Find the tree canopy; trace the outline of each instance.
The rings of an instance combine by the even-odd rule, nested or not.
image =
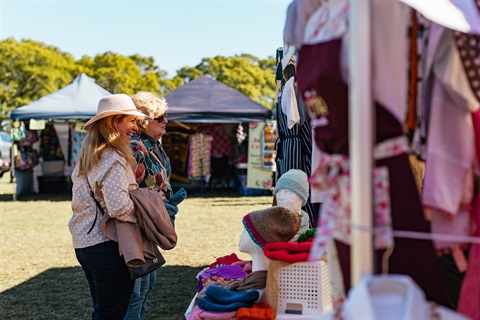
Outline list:
[[[0,41],[0,96],[1,110],[0,119],[7,119],[10,111],[21,106],[28,104],[64,87],[79,75],[84,73],[95,79],[97,84],[112,93],[123,93],[131,95],[139,91],[148,91],[163,95],[188,82],[204,74],[209,74],[215,79],[245,94],[259,103],[269,108],[273,108],[276,97],[275,90],[275,58],[260,59],[248,54],[242,54],[231,57],[217,56],[213,58],[205,58],[195,67],[186,66],[180,69],[173,78],[167,78],[167,72],[156,66],[153,57],[144,57],[138,54],[130,56],[125,56],[112,52],[99,53],[94,57],[84,56],[77,61],[70,53],[62,51],[56,47],[32,40],[17,40],[10,38]]]

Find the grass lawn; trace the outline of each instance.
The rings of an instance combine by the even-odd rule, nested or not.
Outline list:
[[[0,181],[0,319],[61,319],[70,320],[91,318],[91,301],[87,281],[75,257],[70,235],[67,224],[71,216],[70,196],[66,194],[41,194],[22,196],[16,201],[11,201],[15,185],[10,183],[6,174]],[[159,319],[164,320],[185,319],[184,313],[196,291],[197,285],[195,275],[218,257],[235,252],[242,259],[251,259],[248,255],[238,252],[238,241],[243,227],[240,219],[248,212],[270,206],[272,201],[272,196],[245,197],[234,193],[222,191],[199,193],[191,191],[188,198],[180,204],[176,222],[176,229],[178,236],[177,246],[172,250],[163,252],[167,263],[157,271],[157,280],[156,285],[150,296],[149,303],[144,319]]]

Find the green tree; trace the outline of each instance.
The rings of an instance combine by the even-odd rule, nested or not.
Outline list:
[[[169,86],[166,91],[171,90],[178,86],[188,82],[204,74],[209,74],[216,80],[238,90],[264,106],[271,109],[274,107],[276,98],[275,71],[275,60],[272,56],[266,59],[260,59],[254,56],[247,54],[243,54],[232,57],[217,56],[213,58],[204,58],[196,67],[184,67],[180,69],[175,77],[169,81],[163,83],[164,86]]]
[[[47,45],[43,43],[25,39],[20,41],[10,38],[0,41],[0,79],[0,96],[1,112],[0,119],[6,119],[10,111],[16,108],[30,103],[65,86],[70,83],[79,71],[74,58],[69,54],[61,51],[56,47]]]
[[[82,57],[77,63],[84,68],[86,74],[96,79],[96,83],[112,93],[123,93],[131,95],[139,91],[148,91],[160,93],[161,89],[160,80],[166,76],[166,71],[160,69],[155,65],[153,57],[143,57],[137,54],[127,57],[111,52],[107,52],[102,54],[98,54],[93,58],[86,56]]]

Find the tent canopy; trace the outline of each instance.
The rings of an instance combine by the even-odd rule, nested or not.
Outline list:
[[[233,123],[255,121],[261,121],[270,117],[271,111],[253,100],[244,94],[220,82],[215,80],[209,75],[203,75],[176,89],[171,92],[165,97],[169,107],[168,112],[169,120],[173,121],[197,123],[210,123],[214,122]]]
[[[103,97],[110,95],[110,93],[95,83],[95,80],[82,73],[71,83],[65,87],[25,106],[16,109],[11,112],[10,119],[88,119],[96,115],[98,102]]]

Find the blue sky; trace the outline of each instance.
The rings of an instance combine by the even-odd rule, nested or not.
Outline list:
[[[95,54],[111,51],[124,55],[137,54],[154,57],[156,65],[165,70],[172,76],[183,66],[195,66],[205,57],[213,57],[217,55],[229,56],[246,53],[262,58],[275,55],[276,48],[283,45],[283,30],[287,8],[292,0],[191,0],[187,1],[179,0],[131,0],[127,1],[117,0],[94,1],[90,0],[28,0],[0,0],[0,39],[12,37],[18,40],[25,38],[43,42],[70,53],[77,59],[84,55],[94,56]]]

